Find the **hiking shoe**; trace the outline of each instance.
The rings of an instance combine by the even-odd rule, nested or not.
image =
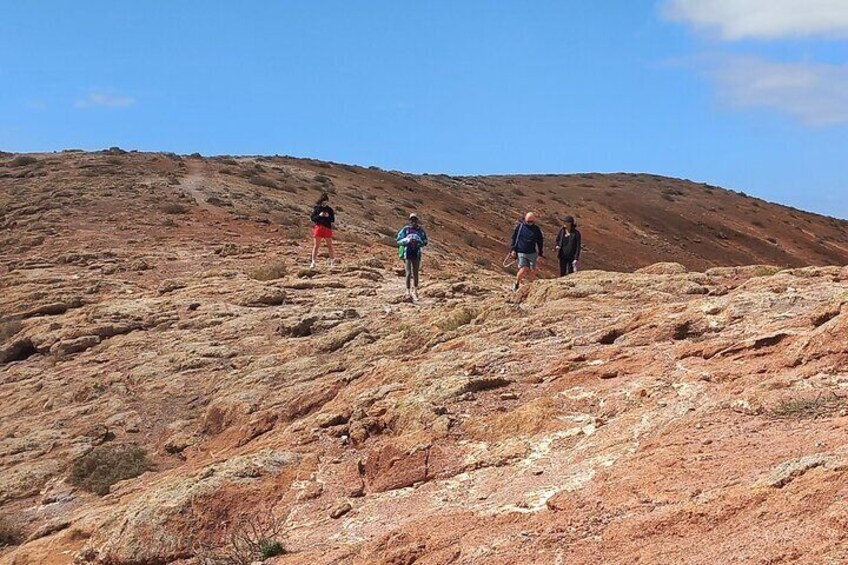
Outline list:
[[[329,262],[329,267],[332,268],[335,266],[335,261],[334,259],[330,259]]]
[[[310,264],[310,269],[315,269],[316,265],[315,261],[313,259]]]
[[[419,299],[418,290],[417,288],[413,288],[411,292],[411,297],[413,301],[418,301]]]
[[[519,283],[517,282],[515,282],[512,287],[512,291],[515,292],[517,292],[519,289]]]

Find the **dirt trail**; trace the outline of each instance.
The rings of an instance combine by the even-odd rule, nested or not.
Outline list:
[[[206,176],[208,169],[205,161],[192,159],[187,161],[187,173],[182,179],[178,188],[182,189],[192,197],[199,206],[206,208],[212,208],[207,202],[209,196],[203,189],[209,181]]]

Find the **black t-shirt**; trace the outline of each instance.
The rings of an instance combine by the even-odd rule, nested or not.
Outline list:
[[[332,225],[335,221],[334,211],[329,205],[319,205],[314,207],[311,216],[311,221],[315,224],[330,228],[334,227]],[[321,216],[322,212],[327,212],[327,216]]]
[[[558,256],[565,259],[574,260],[579,260],[581,248],[581,233],[576,229],[567,234],[566,234],[564,229],[561,229],[557,237],[557,241],[556,243],[560,248],[558,252]]]

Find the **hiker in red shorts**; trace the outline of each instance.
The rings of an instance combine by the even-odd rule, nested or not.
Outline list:
[[[333,225],[335,221],[334,210],[328,205],[329,197],[328,193],[322,193],[313,210],[311,216],[311,220],[313,223],[313,247],[311,257],[311,268],[315,268],[317,258],[320,244],[322,240],[326,242],[329,255],[329,265],[333,268],[335,256],[333,246]]]

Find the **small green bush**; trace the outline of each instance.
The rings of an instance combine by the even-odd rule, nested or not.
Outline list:
[[[262,559],[268,559],[272,557],[283,555],[285,552],[283,545],[277,540],[264,539],[259,542],[259,553]]]
[[[73,463],[69,479],[71,484],[100,495],[108,494],[110,487],[120,481],[134,478],[151,469],[152,465],[144,449],[135,445],[101,445],[79,458]]]

